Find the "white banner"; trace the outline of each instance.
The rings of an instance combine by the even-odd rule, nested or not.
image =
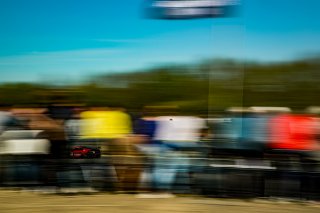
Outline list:
[[[195,18],[224,17],[232,15],[236,6],[240,4],[240,0],[153,0],[149,6],[148,11],[149,15],[153,18],[168,19],[182,19]]]

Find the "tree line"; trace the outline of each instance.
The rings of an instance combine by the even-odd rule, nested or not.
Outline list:
[[[187,112],[207,113],[209,111],[218,111],[233,106],[284,106],[296,109],[302,109],[308,106],[320,106],[318,95],[320,91],[320,58],[305,58],[286,62],[268,63],[248,62],[226,59],[216,59],[187,64],[159,66],[139,71],[115,74],[111,73],[91,77],[88,81],[77,84],[58,86],[45,83],[9,83],[0,85],[0,103],[18,106],[47,105],[52,103],[67,104],[101,105],[106,106],[115,105],[137,110],[146,105],[175,105]]]

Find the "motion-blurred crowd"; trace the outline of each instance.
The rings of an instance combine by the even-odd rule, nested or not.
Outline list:
[[[149,191],[181,193],[199,193],[220,196],[277,196],[320,199],[319,134],[320,130],[320,121],[316,113],[293,113],[287,108],[266,107],[234,108],[229,109],[224,113],[206,116],[182,114],[176,107],[146,107],[139,113],[130,113],[120,107],[92,107],[53,105],[47,108],[15,108],[2,106],[0,112],[0,186],[40,186],[45,188],[64,189],[84,188],[99,191]]]

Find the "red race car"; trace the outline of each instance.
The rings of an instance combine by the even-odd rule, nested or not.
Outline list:
[[[70,156],[73,158],[100,158],[101,156],[101,152],[99,148],[88,147],[82,146],[75,146],[77,147],[73,147],[70,152]]]

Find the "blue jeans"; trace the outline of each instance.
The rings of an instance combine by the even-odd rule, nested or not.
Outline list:
[[[141,144],[137,146],[140,151],[144,153],[152,159],[152,169],[150,175],[155,188],[159,190],[172,190],[172,187],[174,184],[178,173],[183,173],[187,174],[190,172],[191,164],[191,160],[188,155],[178,149],[183,149],[184,147],[189,148],[199,146],[195,143],[189,142],[161,142],[163,143],[147,144]]]

